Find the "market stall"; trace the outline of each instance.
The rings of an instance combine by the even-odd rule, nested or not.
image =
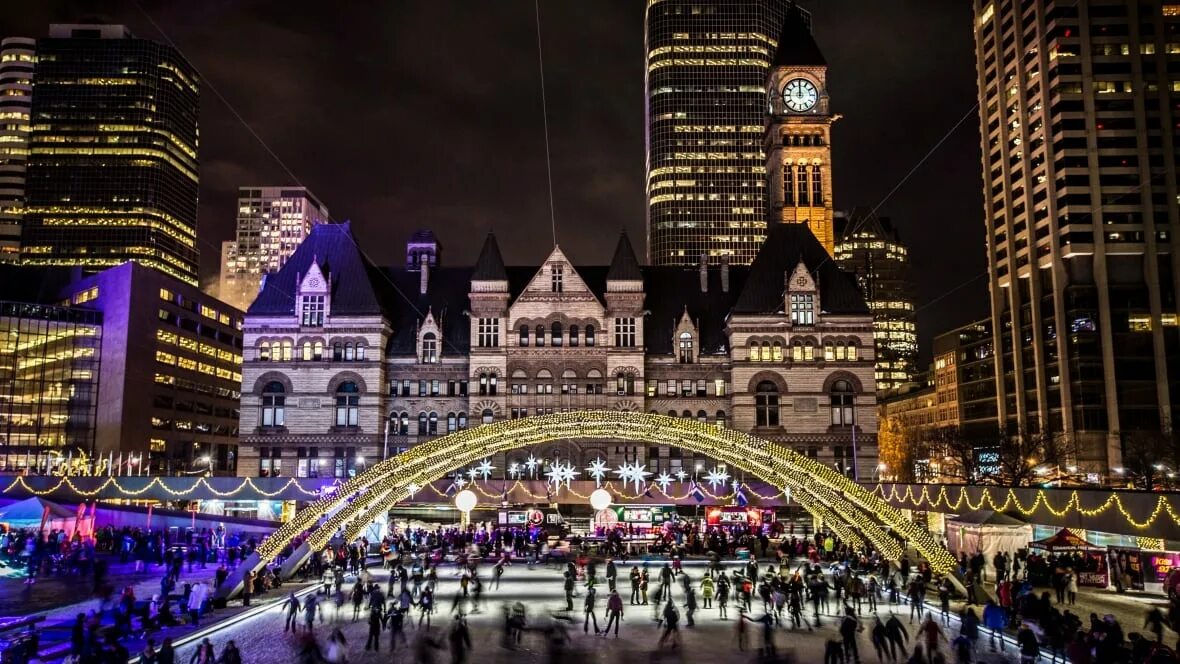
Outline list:
[[[1052,536],[1029,543],[1031,553],[1051,557],[1058,565],[1072,568],[1077,577],[1078,585],[1083,586],[1106,588],[1109,581],[1109,570],[1106,549],[1095,545],[1072,532],[1063,528]],[[1034,571],[1030,560],[1030,575]],[[1062,563],[1063,559],[1069,562]]]
[[[1009,514],[990,510],[977,510],[961,514],[946,521],[946,533],[948,548],[957,556],[966,553],[969,557],[981,551],[989,565],[999,551],[1014,556],[1018,550],[1025,548],[1032,537],[1033,530],[1030,524]]]

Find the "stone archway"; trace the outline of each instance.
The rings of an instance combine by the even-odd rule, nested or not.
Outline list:
[[[313,551],[321,550],[337,532],[351,539],[392,505],[408,499],[423,487],[456,468],[469,465],[494,454],[562,439],[620,440],[672,445],[715,458],[777,487],[789,488],[796,502],[831,526],[843,538],[854,543],[866,540],[890,558],[899,558],[903,547],[885,529],[891,529],[927,559],[936,573],[951,572],[958,562],[934,537],[907,519],[898,510],[838,472],[788,448],[756,436],[711,424],[654,414],[621,411],[589,410],[501,421],[457,432],[429,441],[379,463],[339,487],[337,491],[308,505],[272,534],[218,591],[219,596],[228,597],[237,591],[246,572],[271,562],[302,533],[314,529],[283,565],[284,574],[293,573]]]

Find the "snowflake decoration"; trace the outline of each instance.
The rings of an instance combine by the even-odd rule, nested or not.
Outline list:
[[[466,473],[470,479],[473,483],[475,479],[479,472],[477,468],[471,468],[466,471]]]
[[[415,483],[409,483],[406,487],[409,496],[412,497],[422,488]]]
[[[520,476],[521,470],[519,464],[514,462],[510,464],[508,468],[508,472],[511,478],[516,479]]]
[[[596,488],[601,486],[601,482],[608,472],[609,468],[605,462],[600,458],[595,458],[591,463],[591,465],[585,468],[589,475],[595,480]]]
[[[711,489],[715,491],[718,485],[724,486],[728,481],[730,477],[726,471],[714,468],[706,474],[705,481],[710,485]]]
[[[457,488],[461,489],[468,483],[462,476],[458,476],[453,483]]]
[[[535,472],[538,466],[539,466],[543,463],[531,454],[526,460],[524,465],[528,468],[530,476],[535,476]]]
[[[573,469],[572,463],[564,464],[559,460],[555,460],[550,464],[550,468],[545,474],[548,478],[547,483],[553,485],[554,489],[558,489],[564,483],[567,489],[570,487],[570,482],[580,473]]]
[[[683,469],[679,469],[675,474],[676,479],[682,484],[688,476],[688,475]]]
[[[487,481],[492,472],[495,468],[491,463],[489,459],[485,458],[478,465],[475,469],[485,482]]]
[[[665,473],[660,473],[653,482],[659,486],[661,491],[667,493],[669,485],[673,482],[673,477]]]
[[[645,465],[636,463],[634,464],[625,463],[614,471],[619,477],[623,481],[624,485],[633,483],[637,492],[641,490],[644,482],[652,473],[645,470]]]

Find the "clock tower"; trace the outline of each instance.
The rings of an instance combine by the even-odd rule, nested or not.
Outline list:
[[[839,116],[831,115],[826,81],[826,62],[803,18],[796,9],[787,13],[766,85],[768,104],[763,146],[766,157],[767,197],[767,224],[786,223],[805,223],[830,255],[834,246],[830,135],[831,125]]]

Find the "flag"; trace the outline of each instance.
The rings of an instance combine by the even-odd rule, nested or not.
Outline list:
[[[450,496],[456,491],[456,483],[452,482],[445,491],[445,495]]]
[[[735,500],[738,506],[743,507],[748,506],[748,500],[745,495],[740,486],[735,492]]]
[[[653,497],[650,491],[650,484],[645,490],[642,494],[646,497],[651,498]]]
[[[695,481],[692,484],[692,489],[690,492],[691,497],[697,502],[700,503],[704,502],[705,496],[698,486]]]

